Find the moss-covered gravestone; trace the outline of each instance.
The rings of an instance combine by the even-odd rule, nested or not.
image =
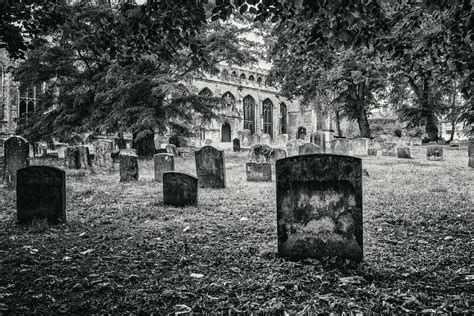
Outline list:
[[[120,182],[138,181],[139,176],[138,157],[136,154],[130,153],[120,153],[119,160],[120,158]]]
[[[163,178],[163,173],[165,172],[169,172],[174,171],[175,167],[174,158],[174,156],[170,154],[155,154],[154,157],[154,173],[155,181],[162,182]]]
[[[4,159],[5,181],[7,188],[12,189],[16,188],[16,183],[17,171],[22,168],[29,166],[29,143],[23,137],[17,136],[13,136],[6,140],[4,144]]]
[[[301,155],[305,154],[309,154],[322,153],[322,150],[320,146],[311,143],[307,143],[300,146],[299,147],[299,154]]]
[[[164,172],[163,175],[163,200],[166,205],[179,206],[196,206],[198,197],[198,178],[186,174],[175,172]]]
[[[46,166],[30,166],[18,170],[17,177],[17,185],[16,189],[17,195],[17,220],[21,223],[28,223],[35,219],[47,219],[50,223],[66,222],[66,178],[65,171],[58,168]]]
[[[436,146],[428,146],[426,150],[427,161],[428,160],[433,161],[439,161],[443,160],[443,146],[438,146],[434,145]]]
[[[114,164],[112,156],[113,149],[113,141],[105,139],[99,139],[94,143],[95,149],[95,154],[94,163],[97,170],[100,171],[110,172],[114,171]]]
[[[410,150],[410,148],[408,147],[399,147],[401,148],[397,148],[397,156],[398,158],[407,159],[411,159]]]
[[[247,181],[260,182],[271,182],[272,178],[271,163],[261,163],[247,162],[246,165],[246,171]]]
[[[224,151],[217,150],[217,149],[211,146],[206,146],[195,152],[195,158],[197,178],[199,179],[199,186],[202,188],[225,188],[225,162]]]
[[[328,154],[316,154],[312,155],[302,155],[278,160],[276,164],[278,252],[280,256],[295,259],[334,257],[356,261],[361,261],[363,257],[362,196],[362,163],[361,159],[353,157]]]

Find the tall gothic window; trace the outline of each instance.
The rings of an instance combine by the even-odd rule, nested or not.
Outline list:
[[[27,113],[29,113],[34,112],[39,104],[39,101],[37,97],[37,93],[38,93],[40,89],[38,89],[34,86],[35,87],[30,88],[20,91],[20,95],[19,99],[18,110],[19,116],[21,116]]]
[[[235,108],[235,99],[234,95],[230,92],[229,91],[225,93],[224,93],[222,97],[223,101],[227,108],[231,108],[233,111]]]
[[[252,96],[248,95],[243,100],[244,120],[244,129],[248,129],[251,131],[251,135],[255,133],[255,104],[256,104],[254,99]]]
[[[265,99],[263,102],[263,119],[264,117],[263,126],[263,132],[269,134],[272,139],[273,137],[273,104],[270,99]]]
[[[283,103],[281,103],[280,108],[280,124],[281,134],[286,134],[288,133],[287,128],[287,106]]]
[[[212,92],[209,88],[205,87],[207,88],[202,89],[199,93],[200,96],[207,97],[212,97],[213,93]]]

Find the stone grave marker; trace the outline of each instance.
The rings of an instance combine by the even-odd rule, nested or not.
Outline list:
[[[350,140],[352,152],[353,157],[354,156],[367,156],[370,143],[370,139],[368,138],[355,138]]]
[[[173,172],[165,172],[163,175],[163,196],[164,204],[174,206],[196,206],[198,197],[198,178],[183,173]]]
[[[175,170],[174,156],[170,154],[156,154],[152,157],[154,157],[154,171],[155,181],[162,182],[163,178],[163,173],[166,172],[171,172]]]
[[[287,143],[287,154],[288,156],[292,156],[299,155],[299,147],[307,143],[299,139],[294,139],[296,140],[292,140]]]
[[[267,145],[258,144],[254,146],[253,146],[249,153],[247,158],[249,162],[265,162],[269,161],[271,155],[272,149],[271,147]]]
[[[320,147],[322,153],[326,152],[326,146],[325,137],[325,133],[322,131],[317,131],[312,133],[311,134],[311,142],[316,145]]]
[[[271,136],[269,134],[265,133],[263,134],[262,134],[260,138],[261,144],[266,145],[270,145],[271,141]]]
[[[67,146],[65,150],[65,167],[68,169],[78,169],[80,168],[79,163],[79,151],[77,146]]]
[[[450,147],[453,148],[460,148],[460,144],[459,140],[455,139],[450,142]]]
[[[65,171],[58,168],[46,166],[30,166],[18,170],[18,175],[16,191],[17,193],[17,220],[21,223],[28,223],[35,219],[46,219],[51,223],[66,222],[66,176]]]
[[[343,155],[349,155],[350,153],[350,143],[349,139],[336,137],[337,138],[334,138],[332,149],[333,147],[333,152],[334,154]]]
[[[8,189],[13,189],[16,187],[16,183],[17,171],[22,168],[29,166],[29,145],[27,141],[22,137],[18,136],[14,136],[7,139],[4,144],[4,162],[5,182]]]
[[[468,139],[468,166],[474,168],[474,137],[472,137]]]
[[[279,256],[295,259],[335,257],[352,260],[358,262],[363,259],[362,192],[362,162],[360,158],[328,154],[316,154],[312,155],[302,155],[279,160],[276,164],[276,180],[278,251]]]
[[[139,176],[138,155],[131,153],[120,153],[120,182],[137,181],[138,181]]]
[[[240,152],[241,149],[240,144],[240,139],[236,138],[234,139],[233,140],[233,151],[236,152]]]
[[[443,146],[438,146],[434,145],[436,146],[429,146],[426,148],[426,152],[427,160],[434,161],[439,161],[443,160]]]
[[[270,161],[274,163],[279,159],[282,159],[287,157],[287,153],[286,150],[279,148],[274,148],[271,153],[270,157]]]
[[[401,148],[397,148],[397,157],[400,158],[405,159],[409,159],[411,158],[410,153],[410,148],[408,147],[399,147]]]
[[[166,150],[168,154],[170,154],[174,156],[178,156],[178,153],[176,145],[172,144],[167,144],[166,146]]]
[[[381,152],[382,156],[397,156],[396,143],[385,143],[384,142],[383,147]]]
[[[205,145],[209,145],[212,144],[212,140],[210,139],[205,139]]]
[[[105,139],[100,139],[94,142],[95,150],[95,155],[94,159],[95,167],[100,170],[109,172],[114,171],[114,162],[112,156],[113,150],[114,150],[112,141]]]
[[[368,151],[368,155],[371,156],[377,156],[377,149],[371,148],[369,148]]]
[[[252,140],[252,144],[261,144],[260,136],[255,134],[251,136]]]
[[[302,145],[299,147],[299,153],[300,155],[309,154],[322,153],[321,147],[317,145],[311,143],[307,143]]]
[[[271,163],[261,163],[247,162],[246,165],[246,171],[247,181],[254,182],[271,182],[272,180],[272,176]]]
[[[252,146],[252,137],[251,132],[249,129],[245,129],[240,132],[240,136],[241,146],[247,148]]]
[[[195,158],[197,178],[199,179],[199,186],[202,188],[225,188],[225,162],[224,151],[218,150],[211,146],[206,146],[195,152]]]

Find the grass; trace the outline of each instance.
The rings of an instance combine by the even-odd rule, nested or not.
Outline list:
[[[473,271],[472,256],[473,241],[474,169],[467,167],[467,151],[445,150],[445,161],[437,162],[426,161],[424,148],[414,147],[411,152],[415,159],[407,160],[381,156],[364,158],[363,165],[371,175],[364,178],[364,262],[356,267],[336,267],[314,260],[294,262],[279,258],[276,253],[275,183],[248,183],[245,178],[245,154],[226,153],[227,188],[222,190],[200,189],[198,207],[176,208],[162,205],[162,185],[153,181],[152,160],[140,160],[140,181],[133,183],[119,183],[118,173],[109,175],[69,173],[67,179],[67,224],[51,226],[41,220],[27,226],[16,225],[15,193],[2,188],[0,196],[0,313],[165,313],[257,313],[284,314],[349,311],[370,313],[431,312],[467,313],[473,309]],[[178,158],[176,162],[177,171],[195,174],[193,158]]]

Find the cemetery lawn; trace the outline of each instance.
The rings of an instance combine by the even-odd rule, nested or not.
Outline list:
[[[133,183],[118,183],[118,173],[110,175],[92,175],[81,172],[67,172],[67,224],[53,226],[40,221],[28,226],[16,225],[15,193],[0,187],[0,313],[72,313],[76,314],[141,312],[158,314],[179,312],[214,313],[262,312],[283,314],[355,311],[370,313],[435,312],[472,313],[474,275],[472,257],[473,241],[474,169],[467,168],[467,151],[445,150],[445,162],[426,161],[424,147],[412,147],[415,160],[405,160],[394,157],[368,157],[363,159],[363,166],[370,174],[364,178],[364,262],[357,266],[339,268],[313,260],[293,262],[277,257],[275,183],[248,183],[245,177],[245,155],[226,152],[227,188],[219,190],[200,189],[198,207],[176,208],[162,205],[162,185],[153,181],[152,160],[140,160],[140,181]],[[193,157],[176,159],[176,171],[195,174]]]

